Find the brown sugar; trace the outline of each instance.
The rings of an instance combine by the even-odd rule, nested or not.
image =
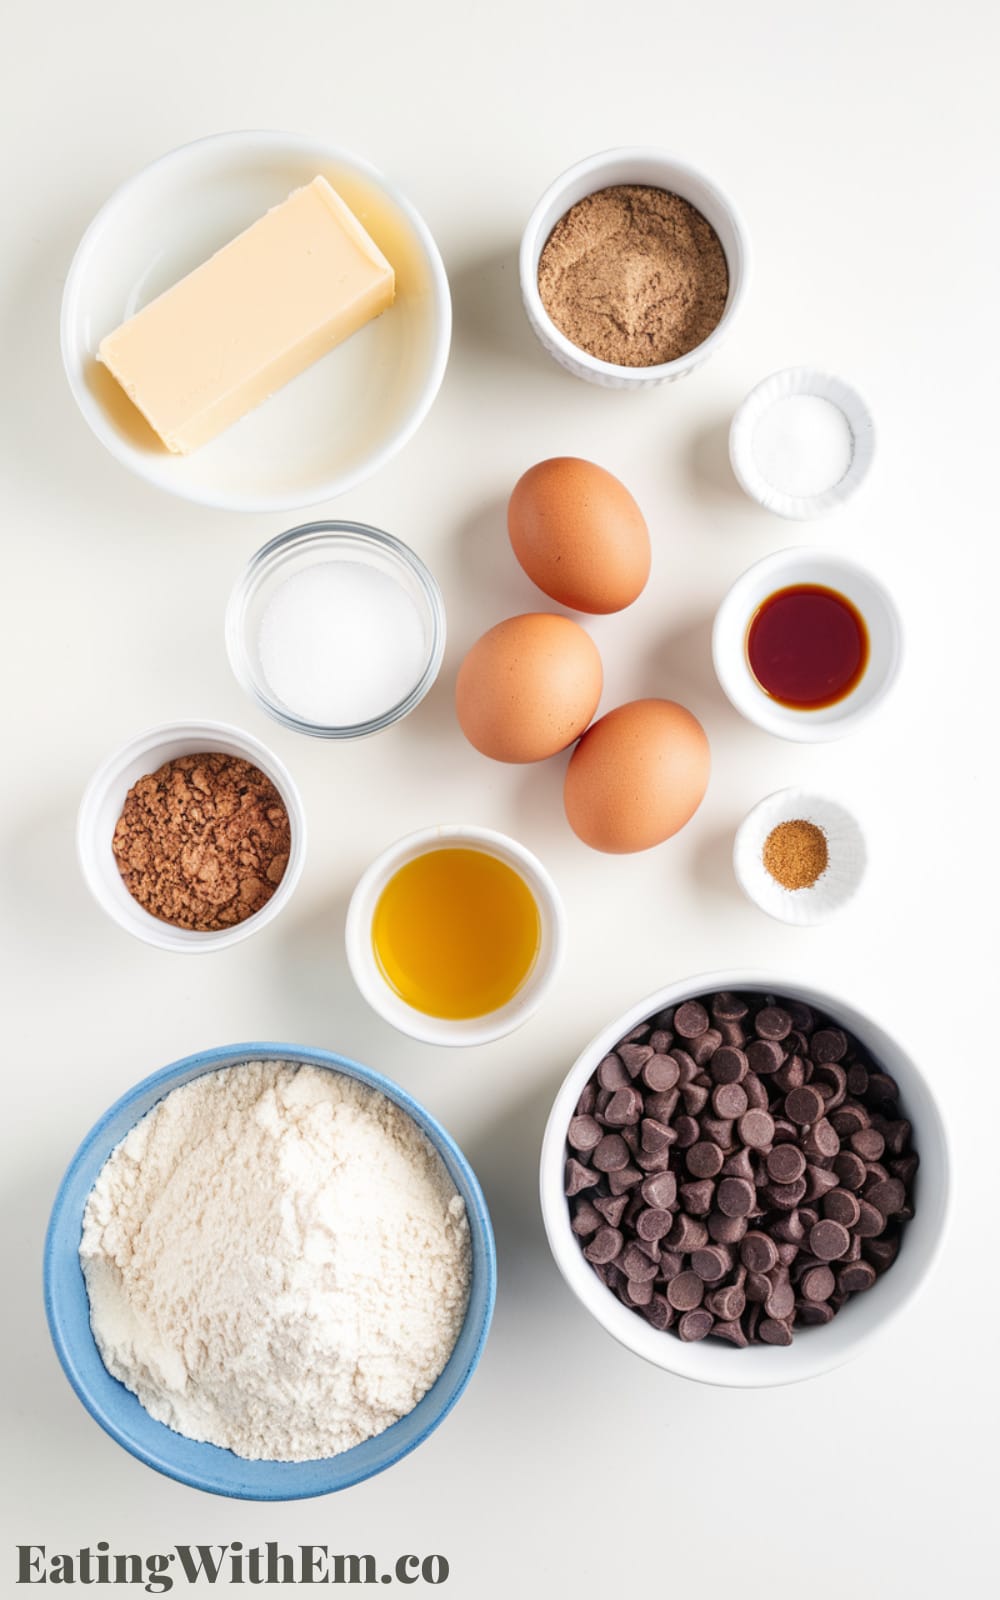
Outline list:
[[[282,879],[290,853],[290,824],[286,808],[269,777],[245,759],[211,751],[179,757],[138,780],[129,791],[113,834],[112,849],[125,885],[136,900],[151,915],[174,926],[198,932],[218,931],[240,923],[265,906]]]
[[[764,867],[774,879],[786,889],[793,890],[812,887],[826,870],[829,858],[827,835],[818,825],[803,819],[792,819],[778,824],[770,833],[764,843],[762,857]]]
[[[555,225],[541,253],[537,282],[543,306],[556,327],[573,343],[597,359],[628,367],[654,366],[680,358],[703,342],[723,318],[729,286],[727,262],[719,238],[704,216],[680,196],[658,188],[639,185],[620,185],[599,190],[576,203]]]

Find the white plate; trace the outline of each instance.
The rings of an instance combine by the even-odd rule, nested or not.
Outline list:
[[[63,297],[61,334],[63,361],[74,397],[94,433],[118,460],[155,485],[194,502],[231,510],[266,511],[293,509],[332,498],[368,477],[403,446],[426,415],[442,381],[450,344],[451,306],[446,274],[436,245],[418,213],[373,167],[344,151],[304,135],[248,131],[217,135],[172,151],[118,188],[88,228],[72,262]],[[318,362],[213,441],[187,456],[170,455],[95,355],[102,338],[304,183],[324,174],[356,213],[397,271],[397,297],[392,308]]]

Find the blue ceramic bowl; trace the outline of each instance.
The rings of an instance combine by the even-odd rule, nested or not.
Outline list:
[[[46,1238],[44,1266],[45,1305],[51,1334],[62,1367],[85,1407],[110,1436],[141,1461],[172,1478],[202,1490],[243,1499],[273,1501],[312,1497],[345,1489],[388,1468],[418,1446],[440,1424],[462,1394],[481,1357],[492,1316],[496,1287],[496,1255],[491,1223],[479,1183],[462,1152],[431,1115],[388,1078],[333,1053],[276,1043],[257,1043],[213,1049],[179,1060],[138,1084],[112,1106],[84,1139],[62,1182],[55,1201]],[[440,1155],[466,1206],[470,1231],[472,1262],[470,1296],[464,1324],[450,1359],[434,1385],[412,1411],[382,1433],[334,1457],[296,1463],[245,1460],[218,1446],[192,1441],[151,1418],[133,1394],[106,1371],[92,1334],[85,1282],[78,1255],[84,1207],[97,1176],[111,1152],[136,1122],[170,1091],[203,1074],[253,1060],[277,1060],[310,1065],[349,1075],[387,1096],[411,1116]]]

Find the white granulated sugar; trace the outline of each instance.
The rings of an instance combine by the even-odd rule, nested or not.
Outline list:
[[[349,727],[377,718],[399,704],[417,686],[427,662],[428,646],[421,614],[412,596],[393,577],[360,561],[328,561],[315,564],[293,574],[274,591],[262,614],[257,643],[261,670],[272,695],[298,718],[325,727]]]
[[[840,482],[850,467],[853,455],[854,436],[847,418],[839,406],[819,395],[793,394],[777,400],[758,419],[752,436],[752,449],[759,470],[772,487],[791,497],[810,498],[822,494]]]
[[[305,1460],[334,1455],[380,1432],[414,1408],[447,1363],[464,1319],[470,1279],[470,1242],[464,1205],[440,1159],[411,1118],[386,1097],[342,1074],[307,1066],[258,1061],[207,1074],[172,1092],[134,1127],[105,1163],[86,1205],[80,1251],[97,1344],[107,1369],[130,1389],[153,1417],[193,1439],[212,1442],[248,1459]]]

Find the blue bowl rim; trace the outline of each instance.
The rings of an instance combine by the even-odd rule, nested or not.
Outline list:
[[[444,1421],[463,1394],[480,1361],[490,1329],[496,1296],[497,1276],[496,1246],[490,1216],[479,1181],[463,1152],[437,1119],[393,1079],[337,1053],[317,1048],[277,1042],[254,1042],[209,1048],[178,1059],[134,1084],[103,1113],[79,1144],[59,1184],[47,1227],[43,1257],[44,1306],[50,1334],[58,1360],[73,1390],[93,1419],[128,1453],[160,1473],[190,1487],[231,1498],[264,1502],[312,1498],[348,1489],[390,1468],[418,1447]],[[159,1458],[136,1444],[94,1398],[80,1377],[59,1316],[59,1292],[54,1287],[59,1226],[68,1205],[67,1194],[81,1166],[89,1159],[109,1124],[136,1102],[159,1090],[147,1110],[164,1098],[179,1077],[189,1072],[191,1077],[258,1060],[286,1061],[298,1065],[311,1065],[349,1075],[384,1095],[409,1114],[439,1152],[446,1153],[463,1175],[473,1204],[469,1220],[471,1237],[482,1245],[486,1290],[478,1335],[464,1372],[447,1401],[416,1435],[387,1459],[338,1484],[301,1488],[264,1485],[258,1489],[222,1486],[217,1480],[174,1466],[167,1451]],[[187,1440],[236,1462],[251,1472],[256,1468],[283,1469],[282,1478],[294,1480],[297,1469],[310,1469],[310,1478],[324,1461],[343,1463],[352,1452],[303,1462],[251,1462],[213,1445]],[[168,1437],[184,1438],[165,1424],[157,1424]],[[134,1117],[131,1127],[146,1114],[145,1110]]]

